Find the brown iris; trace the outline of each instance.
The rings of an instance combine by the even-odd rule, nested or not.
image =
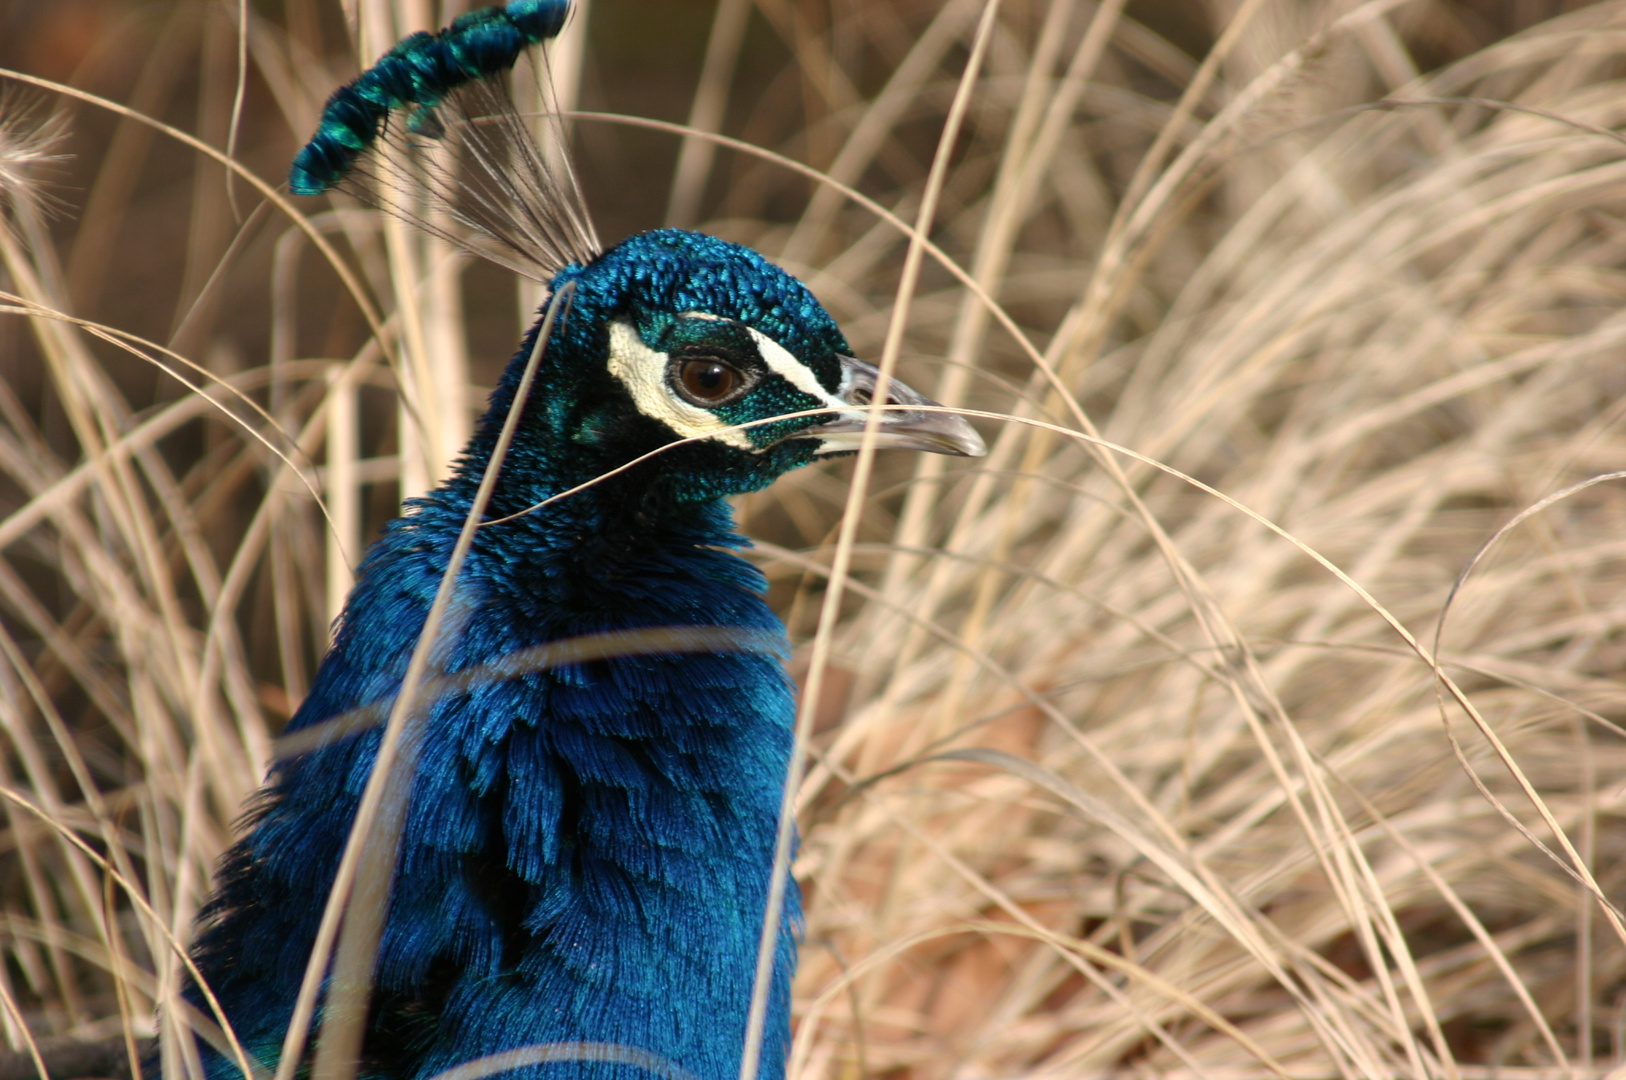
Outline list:
[[[684,361],[678,371],[678,380],[681,388],[690,399],[700,404],[712,404],[720,402],[732,395],[741,384],[742,378],[737,369],[713,357],[699,357]]]

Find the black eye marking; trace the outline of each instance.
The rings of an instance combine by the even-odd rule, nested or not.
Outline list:
[[[735,399],[747,381],[745,376],[732,365],[716,357],[675,358],[673,366],[675,377],[673,381],[680,394],[692,403],[706,407],[714,407]]]
[[[669,384],[678,395],[690,403],[705,408],[715,408],[736,401],[752,389],[761,377],[761,362],[753,350],[748,357],[720,342],[693,342],[672,351],[667,374]]]

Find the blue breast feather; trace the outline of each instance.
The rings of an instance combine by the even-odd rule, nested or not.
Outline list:
[[[616,1043],[650,1051],[707,1080],[727,1080],[737,1073],[793,717],[793,693],[777,655],[714,654],[620,657],[493,682],[436,702],[427,727],[379,964],[367,1073],[416,1079],[499,1049],[566,1040]],[[763,583],[754,568],[714,545],[735,543],[725,505],[711,501],[641,538],[635,550],[552,545],[547,522],[477,545],[462,579],[462,601],[473,611],[447,665],[452,672],[496,660],[540,643],[636,626],[730,626],[784,633],[760,596]],[[377,730],[277,766],[244,838],[229,857],[196,954],[250,1053],[274,1066],[329,885],[380,737]],[[398,521],[368,555],[336,640],[291,730],[393,695],[463,517],[454,482]],[[797,916],[793,896],[780,939],[772,1013],[786,1016]],[[783,1072],[785,1026],[769,1025],[763,1076]],[[603,1064],[547,1067],[547,1076],[640,1075],[637,1070]],[[210,1076],[236,1076],[232,1063],[210,1054]]]

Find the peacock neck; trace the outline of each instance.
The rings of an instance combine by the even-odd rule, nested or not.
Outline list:
[[[435,674],[449,676],[429,696],[378,964],[364,1073],[378,1080],[419,1080],[495,1051],[545,1043],[589,1043],[622,1048],[706,1080],[732,1080],[739,1067],[795,716],[783,628],[765,602],[763,576],[742,558],[727,502],[707,495],[705,461],[683,472],[669,458],[578,487],[671,437],[654,432],[608,441],[594,431],[639,431],[622,416],[599,426],[591,405],[567,413],[564,394],[532,400],[459,578]],[[197,944],[197,960],[252,1054],[274,1063],[329,886],[382,734],[338,729],[318,750],[277,763],[247,833],[228,858]],[[506,413],[504,382],[461,463],[444,485],[410,505],[367,554],[328,653],[290,732],[390,702],[398,691]],[[798,905],[793,887],[780,923],[761,1076],[776,1080],[784,1066]],[[631,648],[560,659],[559,643],[632,639],[646,631],[710,632],[705,648]],[[649,1069],[593,1061],[526,1070],[525,1080],[647,1080]],[[210,1080],[232,1077],[228,1061],[210,1056]]]
[[[651,504],[622,484],[609,483],[479,532],[459,582],[458,635],[443,649],[445,672],[503,671],[430,706],[381,955],[369,1071],[382,1078],[423,1078],[500,1047],[581,1041],[631,1048],[710,1080],[728,1080],[738,1068],[791,738],[794,695],[783,670],[783,629],[764,601],[760,572],[729,550],[742,544],[721,499]],[[393,524],[365,560],[334,646],[292,728],[302,727],[393,694],[467,510],[470,477],[458,475]],[[282,767],[267,816],[246,840],[257,863],[285,875],[290,891],[321,895],[338,850],[333,791],[349,806],[359,795],[378,737],[373,733]],[[723,628],[750,636],[748,646],[667,654],[610,655],[582,662],[513,668],[539,646],[648,628]],[[783,1063],[797,906],[793,894],[781,927],[762,1075],[772,1080]],[[648,1071],[600,1063],[542,1074],[630,1080]],[[331,835],[326,858],[312,859],[311,834]],[[546,489],[533,468],[526,498]]]

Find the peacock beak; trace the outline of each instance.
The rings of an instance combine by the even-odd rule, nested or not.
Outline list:
[[[987,452],[984,442],[964,418],[949,412],[922,411],[926,408],[938,408],[937,403],[893,377],[887,382],[886,409],[881,415],[873,443],[879,448],[897,448],[979,458]],[[823,441],[819,454],[859,450],[880,372],[875,366],[852,357],[841,357],[842,380],[836,396],[851,407],[834,413],[834,419],[799,433],[801,437],[813,436]]]

